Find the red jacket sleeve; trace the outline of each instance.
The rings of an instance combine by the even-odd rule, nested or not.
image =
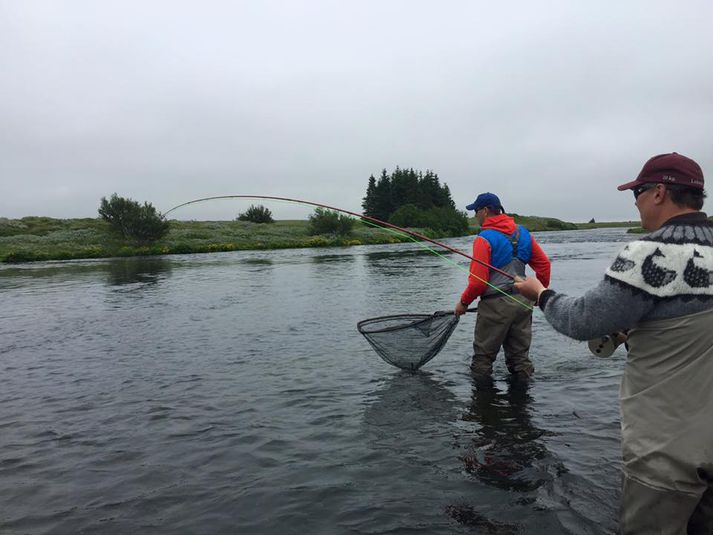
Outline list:
[[[537,279],[546,287],[548,287],[550,282],[551,266],[550,260],[536,241],[534,237],[532,237],[532,255],[528,264],[534,271]]]
[[[473,252],[472,257],[485,263],[485,265],[471,259],[470,270],[468,278],[468,286],[463,292],[460,299],[465,305],[469,305],[484,292],[487,286],[486,282],[489,281],[489,266],[491,258],[491,247],[489,242],[485,239],[481,237],[476,237],[473,244]]]

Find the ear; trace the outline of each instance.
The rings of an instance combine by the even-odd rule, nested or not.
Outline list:
[[[653,202],[657,205],[663,204],[666,198],[666,194],[667,190],[665,184],[657,184],[654,190]]]

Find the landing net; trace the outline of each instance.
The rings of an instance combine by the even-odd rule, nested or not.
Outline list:
[[[452,311],[441,311],[430,315],[424,314],[405,314],[386,316],[368,319],[358,322],[357,327],[374,349],[386,362],[403,369],[415,371],[436,356],[445,345],[458,323],[459,319]]]

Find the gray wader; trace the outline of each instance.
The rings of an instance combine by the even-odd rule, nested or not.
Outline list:
[[[491,375],[493,364],[501,347],[504,349],[506,364],[509,371],[524,379],[531,377],[534,373],[534,367],[529,357],[532,328],[532,312],[521,304],[514,301],[511,297],[500,296],[481,299],[479,303],[474,335],[474,351],[471,368],[474,375],[486,377]],[[529,306],[534,305],[519,294],[512,297]]]
[[[639,324],[629,332],[629,352],[621,386],[622,440],[624,479],[620,531],[624,534],[658,534],[713,533],[713,309],[700,313]]]
[[[534,373],[534,367],[529,358],[529,350],[531,342],[532,309],[533,303],[518,294],[513,295],[512,279],[491,269],[489,282],[491,286],[487,288],[479,302],[474,335],[474,352],[471,367],[472,373],[478,377],[490,377],[493,364],[501,347],[504,349],[506,364],[511,373],[522,379],[529,379]],[[512,260],[500,269],[514,276],[525,277],[525,263],[517,257],[518,244],[520,235],[519,228],[513,235],[508,237],[512,246]],[[530,309],[526,308],[522,303],[528,305]],[[499,291],[492,287],[498,287]]]

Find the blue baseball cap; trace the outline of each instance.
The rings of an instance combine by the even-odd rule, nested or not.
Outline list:
[[[495,194],[488,192],[479,194],[473,203],[466,206],[466,210],[472,210],[477,211],[485,207],[490,207],[498,209],[504,211],[504,210],[499,199]]]

